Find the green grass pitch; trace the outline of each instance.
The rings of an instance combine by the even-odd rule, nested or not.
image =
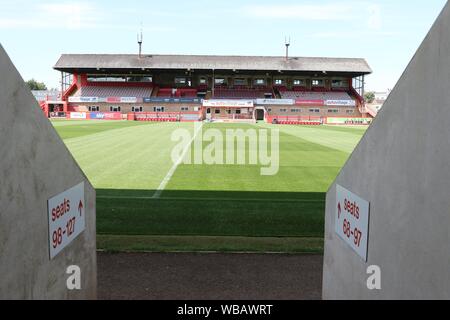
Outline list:
[[[180,127],[194,132],[193,123],[148,123],[121,121],[53,121],[54,126],[97,191],[97,227],[99,248],[114,251],[187,251],[306,252],[322,252],[323,246],[325,192],[365,132],[363,128],[291,126],[275,126],[267,124],[204,124],[203,130],[214,128],[223,132],[227,129],[259,129],[276,128],[280,130],[280,169],[276,176],[260,176],[260,165],[179,165],[158,198],[153,198],[157,189],[173,165],[171,153],[176,143],[171,141],[171,133]]]

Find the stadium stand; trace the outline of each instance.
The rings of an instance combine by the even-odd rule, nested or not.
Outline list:
[[[63,113],[78,112],[97,112],[102,113],[117,112],[130,118],[145,121],[213,121],[218,119],[236,121],[256,120],[270,122],[274,120],[288,124],[321,123],[308,117],[324,117],[371,117],[364,107],[362,95],[364,87],[364,77],[372,72],[365,59],[291,57],[286,64],[286,57],[238,56],[150,55],[143,56],[136,60],[136,55],[62,55],[54,68],[61,72],[63,94],[60,102],[42,107],[45,113],[62,110]],[[318,70],[323,70],[325,75],[313,76]],[[323,106],[334,106],[331,111]],[[76,99],[78,95],[87,99]]]
[[[310,100],[342,100],[346,101],[349,100],[353,100],[347,92],[341,92],[335,91],[331,92],[327,91],[328,92],[323,92],[291,91],[282,91],[281,95],[283,99],[287,99]]]
[[[282,86],[274,85],[274,89],[276,89],[280,92],[288,91],[288,88],[286,86]]]
[[[110,87],[88,86],[84,86],[79,89],[74,95],[74,97],[99,97],[103,98],[114,97],[134,97],[138,98],[151,97],[153,89],[154,88],[148,87]]]
[[[184,97],[187,98],[196,98],[198,94],[198,93],[197,89],[189,88],[177,88],[179,89],[173,88],[160,88],[157,94],[158,97],[162,97],[173,98],[173,97],[180,98]]]
[[[160,88],[157,94],[158,97],[169,97],[169,98],[173,96],[173,89],[171,88]]]
[[[272,96],[271,89],[266,88],[262,88],[252,89],[241,87],[237,87],[233,88],[216,88],[215,91],[214,98],[219,99],[256,99],[265,98],[269,95]]]

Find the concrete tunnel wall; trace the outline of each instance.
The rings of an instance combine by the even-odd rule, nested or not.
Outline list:
[[[323,284],[323,299],[450,299],[450,6],[448,2],[444,9],[412,60],[382,109],[328,192],[326,203],[325,250]],[[370,213],[368,251],[367,264],[335,234],[336,194],[336,183],[370,202]],[[378,265],[381,269],[381,290],[368,290],[366,283],[369,276],[366,271],[369,265]]]
[[[36,101],[0,44],[0,299],[95,299],[97,287],[96,272],[95,199],[95,191],[59,137],[49,121],[45,118]],[[49,257],[49,220],[46,200],[84,181],[85,183],[85,209],[86,229],[75,240],[51,261]],[[69,265],[78,265],[81,269],[81,290],[68,291],[66,284],[67,277],[66,270]]]

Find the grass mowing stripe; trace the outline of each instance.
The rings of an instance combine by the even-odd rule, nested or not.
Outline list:
[[[356,130],[349,128],[334,128],[319,126],[321,127],[283,125],[259,124],[257,125],[266,128],[278,128],[283,133],[288,134],[301,139],[336,150],[350,154],[354,149],[360,140],[365,131],[366,130]]]
[[[105,199],[99,198],[97,202],[97,231],[102,234],[131,235],[178,235],[201,236],[240,236],[263,237],[323,237],[325,202],[292,202],[232,201],[198,200],[174,201],[170,199],[165,200],[129,199]]]
[[[68,125],[56,123],[53,124],[57,130],[61,138],[65,140],[95,134],[101,132],[115,130],[123,128],[139,126],[145,124],[141,122],[119,121],[112,121],[104,120],[102,121],[94,121],[92,124],[91,121],[83,121],[72,123]]]
[[[165,190],[202,190],[231,191],[238,190],[242,191],[301,192],[322,192],[326,190],[348,157],[347,153],[333,149],[281,132],[280,137],[280,166],[278,174],[274,176],[261,176],[260,165],[180,165],[168,186]],[[212,128],[217,129],[223,133],[228,129],[252,129],[261,127],[247,124],[243,125],[231,124],[205,124],[205,129]],[[235,153],[237,149],[236,144]]]
[[[67,126],[72,126],[89,125],[93,125],[100,124],[106,122],[103,120],[67,120],[51,119],[50,121],[54,127]],[[112,120],[112,122],[123,122],[121,121],[116,121]]]
[[[72,139],[66,143],[79,164],[96,188],[131,189],[150,189],[155,190],[172,164],[170,153],[173,143],[170,138],[172,131],[180,126],[172,124],[165,125],[147,125],[121,129],[108,132],[103,132],[93,135]]]
[[[275,253],[323,253],[324,242],[323,238],[305,237],[298,238],[286,237],[282,238],[268,237],[219,237],[197,236],[141,236],[131,235],[127,236],[119,235],[107,235],[101,234],[97,236],[97,249],[112,252],[228,252]]]
[[[335,131],[348,132],[358,134],[364,133],[370,127],[366,126],[362,126],[342,125],[323,125],[324,130]]]

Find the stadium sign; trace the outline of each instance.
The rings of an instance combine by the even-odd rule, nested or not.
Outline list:
[[[107,97],[105,100],[105,102],[112,103],[119,103],[121,102],[121,98],[119,97]]]
[[[253,108],[254,106],[254,101],[252,100],[204,100],[203,102],[203,106],[206,107],[227,107],[246,108]]]
[[[295,105],[304,106],[324,106],[325,104],[324,100],[302,100],[299,99],[295,100]]]
[[[353,100],[326,100],[325,103],[326,106],[343,106],[354,107],[356,106],[356,102]]]
[[[332,117],[328,117],[327,120],[327,124],[336,125],[370,125],[373,120],[374,119],[368,118],[360,118],[352,117],[354,118],[349,117],[349,118]]]
[[[119,112],[91,112],[90,115],[90,119],[105,120],[120,120],[121,118],[121,113]]]
[[[100,112],[92,112],[91,111],[90,116],[91,119],[95,119],[100,120],[105,118],[105,114]]]
[[[87,114],[84,112],[71,112],[70,114],[70,118],[73,119],[87,119]]]
[[[257,105],[294,105],[295,101],[292,99],[257,99],[256,102]]]
[[[142,99],[144,103],[201,103],[202,101],[202,99],[198,98],[169,98],[153,97],[155,98],[150,97],[146,97]]]
[[[79,99],[79,103],[80,102],[95,103],[99,101],[98,97],[80,97]]]
[[[69,102],[72,103],[97,103],[101,102],[105,103],[137,103],[138,99],[135,97],[69,97]]]
[[[85,204],[84,181],[76,186],[57,195],[48,200],[49,236],[50,259],[52,259],[66,247],[80,234],[85,230]]]
[[[368,240],[369,230],[369,202],[352,193],[352,192],[338,185],[336,187],[336,200],[335,231],[342,240],[348,245],[367,263]]]
[[[137,103],[138,99],[135,97],[120,97],[120,103]]]
[[[137,103],[138,99],[135,97],[108,97],[105,99],[107,103]]]
[[[95,103],[99,102],[99,98],[97,97],[69,97],[69,102],[74,103]]]

